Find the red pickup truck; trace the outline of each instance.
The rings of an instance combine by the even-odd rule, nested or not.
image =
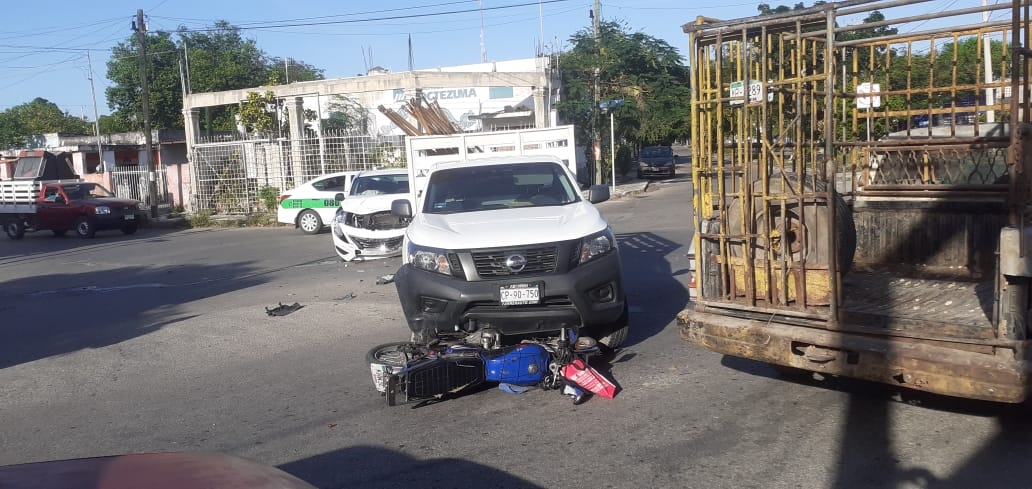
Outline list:
[[[19,158],[17,174],[34,173],[38,175],[59,176],[57,180],[43,180],[24,178],[0,182],[0,222],[10,239],[21,239],[27,231],[51,230],[55,235],[60,236],[73,229],[81,238],[92,238],[98,230],[118,229],[127,235],[136,232],[141,221],[146,218],[146,213],[139,207],[140,201],[118,198],[100,184],[87,182],[79,179],[59,179],[65,176],[77,177],[77,175],[59,174],[43,168],[52,165],[64,166],[68,163],[48,153]],[[33,167],[37,168],[37,172],[29,172]]]

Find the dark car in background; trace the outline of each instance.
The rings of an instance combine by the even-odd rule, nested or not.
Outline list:
[[[671,146],[646,146],[641,149],[638,160],[637,177],[642,178],[657,176],[674,177],[676,172],[675,165],[675,156]]]

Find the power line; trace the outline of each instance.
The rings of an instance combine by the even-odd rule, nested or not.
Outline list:
[[[417,14],[401,15],[372,18],[340,20],[315,22],[274,24],[267,25],[245,26],[233,26],[243,30],[252,30],[267,29],[287,27],[302,27],[322,25],[332,25],[374,22],[386,20],[395,20],[430,17],[476,12],[478,12],[482,9],[465,9],[448,11]],[[497,10],[539,5],[538,1],[485,8],[482,10]],[[201,29],[184,29],[185,32],[207,32],[223,30],[223,28],[205,28]],[[543,0],[539,3],[545,4],[569,2],[575,0]]]
[[[251,25],[270,24],[284,22],[296,22],[332,18],[377,14],[390,12],[429,8],[462,4],[468,4],[469,0],[461,0],[441,3],[407,7],[358,12],[343,14],[329,15],[291,19],[287,19],[245,22],[240,25]],[[157,18],[163,18],[169,20],[182,20],[202,22],[209,24],[218,21],[219,19],[181,18],[173,17],[162,17],[154,16]]]
[[[407,29],[401,31],[381,32],[334,32],[323,30],[307,30],[270,29],[266,32],[299,35],[341,36],[348,37],[390,37],[410,34],[432,34],[474,30],[479,29],[479,25],[471,25],[469,26],[460,26],[449,28],[420,31],[415,31]],[[537,22],[539,17],[535,13],[534,17],[518,16],[505,16],[501,18],[513,18],[507,21],[485,24],[485,28],[497,27],[532,21]],[[559,15],[581,10],[581,6],[549,12],[553,15]],[[398,23],[396,24],[380,24],[390,26],[411,26],[411,24]],[[448,23],[459,23],[468,21],[456,21]]]

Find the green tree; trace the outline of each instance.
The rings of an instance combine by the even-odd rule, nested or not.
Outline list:
[[[30,102],[12,107],[0,114],[0,145],[4,148],[19,148],[25,146],[29,136],[40,134],[53,133],[76,135],[91,134],[92,130],[91,125],[82,119],[71,115],[61,110],[57,105],[42,98],[36,98]]]
[[[148,32],[147,37],[147,69],[150,94],[151,127],[155,129],[183,127],[182,118],[182,92],[180,83],[176,44],[168,32]],[[113,84],[105,90],[109,108],[112,109],[112,116],[120,128],[138,131],[143,129],[142,110],[142,91],[140,81],[140,66],[141,60],[138,39],[136,35],[112,48],[112,56],[107,63],[107,77]]]
[[[599,69],[600,99],[605,101],[623,100],[613,110],[616,137],[638,145],[651,144],[668,144],[676,139],[686,137],[690,129],[688,73],[678,52],[664,41],[640,32],[631,32],[620,22],[603,22],[600,27],[598,50],[591,30],[584,29],[571,36],[572,49],[558,56],[557,66],[563,80],[562,97],[557,109],[562,120],[577,125],[579,141],[589,141],[594,106],[593,85],[595,68]],[[600,131],[608,121],[599,120]]]
[[[185,66],[188,72],[189,90],[193,93],[252,88],[278,83],[286,77],[282,58],[270,57],[258,47],[254,40],[243,38],[239,29],[225,21],[217,21],[211,28],[192,30],[180,27],[175,33],[155,31],[146,33],[152,128],[183,128],[182,109],[182,85],[180,75],[180,60],[189,61]],[[108,78],[114,83],[107,90],[108,104],[112,112],[109,127],[133,130],[141,130],[141,88],[139,78],[139,45],[135,35],[113,48],[113,55],[108,64]],[[234,105],[205,111],[201,124],[202,129],[217,130],[235,130],[235,117],[238,110]],[[299,60],[291,60],[286,64],[291,82],[319,79],[323,77],[323,71]]]
[[[370,134],[371,117],[367,109],[359,102],[353,98],[342,95],[333,95],[328,105],[329,116],[322,121],[322,128],[329,130],[341,131],[351,134]]]

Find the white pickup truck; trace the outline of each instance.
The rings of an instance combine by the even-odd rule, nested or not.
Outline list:
[[[577,185],[573,126],[551,128],[406,138],[406,148],[410,174],[411,196],[392,202],[392,214],[411,219],[404,238],[403,264],[394,279],[413,338],[418,343],[446,337],[466,338],[485,345],[502,346],[526,336],[552,335],[565,328],[576,328],[613,349],[625,341],[628,333],[628,313],[616,240],[608,224],[593,204],[610,199],[607,186],[590,187],[584,199]]]

